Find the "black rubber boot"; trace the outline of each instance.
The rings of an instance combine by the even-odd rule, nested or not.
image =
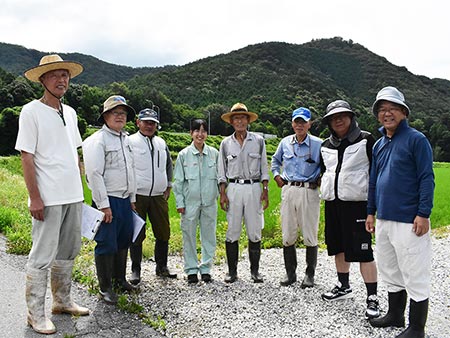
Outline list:
[[[407,329],[397,336],[397,338],[425,338],[425,325],[427,320],[429,301],[428,299],[424,300],[420,302],[416,302],[410,298],[409,323],[409,325]]]
[[[315,271],[317,264],[318,246],[314,246],[316,247],[306,247],[306,260],[307,266],[304,279],[303,280],[301,286],[301,288],[309,288],[314,286],[314,281]]]
[[[261,253],[261,242],[253,242],[249,240],[248,243],[248,248],[250,264],[251,277],[255,284],[256,283],[262,283],[263,279],[259,272],[259,264]]]
[[[405,327],[405,319],[404,314],[406,305],[407,295],[405,290],[400,291],[395,293],[391,292],[388,293],[388,306],[389,306],[387,314],[385,316],[371,319],[370,318],[369,323],[374,327]]]
[[[232,283],[236,281],[237,277],[237,270],[238,258],[239,248],[238,241],[233,242],[229,242],[225,241],[226,249],[226,253],[228,266],[228,270],[229,270],[225,278],[225,282],[228,283]]]
[[[296,249],[295,245],[290,245],[292,246],[284,246],[283,249],[284,262],[286,271],[286,278],[279,282],[281,286],[288,286],[296,282],[297,280],[296,270],[297,266],[297,260]]]
[[[168,241],[156,240],[155,245],[155,251],[156,271],[156,275],[160,277],[167,278],[177,278],[177,274],[171,273],[168,268],[167,266],[168,256]]]
[[[141,279],[141,273],[142,251],[142,245],[132,245],[130,248],[130,258],[132,262],[131,268],[132,272],[131,276],[130,281],[131,284],[136,285],[140,283]]]
[[[118,251],[114,257],[113,276],[113,285],[117,288],[122,292],[133,291],[137,289],[137,287],[127,282],[126,277],[126,269],[128,249],[123,249]]]
[[[99,282],[100,294],[104,301],[109,304],[116,304],[118,299],[115,293],[112,288],[112,273],[114,257],[113,255],[95,255],[95,261],[97,273],[97,277]]]

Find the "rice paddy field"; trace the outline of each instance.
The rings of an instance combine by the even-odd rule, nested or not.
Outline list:
[[[27,207],[27,194],[21,171],[20,159],[17,155],[8,157],[0,157],[0,231],[7,236],[9,251],[13,253],[27,254],[31,246],[31,223]],[[450,163],[434,163],[434,171],[436,184],[434,198],[434,206],[431,218],[432,229],[450,225]],[[269,186],[269,195],[270,203],[265,212],[265,226],[263,230],[263,237],[262,244],[263,248],[282,247],[279,212],[280,202],[280,190],[271,178]],[[174,197],[172,193],[169,202],[169,206],[171,225],[170,253],[180,253],[182,249],[182,241],[179,215],[176,210]],[[225,253],[223,249],[226,229],[226,214],[219,208],[217,226],[217,260],[223,259]],[[144,241],[144,255],[151,258],[153,251],[153,240]],[[319,239],[323,247],[323,234],[324,222],[322,211],[319,229]],[[84,181],[85,201],[89,205],[91,201],[91,194]],[[241,245],[246,247],[245,232],[243,229]],[[147,234],[150,239],[154,236],[148,226]],[[300,236],[298,246],[302,246],[302,240]]]

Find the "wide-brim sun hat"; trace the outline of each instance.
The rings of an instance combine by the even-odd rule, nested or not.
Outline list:
[[[24,76],[31,81],[39,83],[42,75],[50,71],[55,70],[64,69],[68,71],[71,79],[83,72],[83,67],[80,62],[72,61],[66,61],[62,59],[59,55],[55,54],[50,54],[42,57],[40,61],[38,66],[29,69],[25,71]]]
[[[233,115],[242,114],[247,115],[249,119],[249,123],[251,123],[257,120],[258,116],[256,113],[250,112],[249,112],[247,108],[244,104],[240,103],[235,103],[232,107],[229,112],[226,113],[221,116],[222,120],[228,123],[231,123],[231,118]]]
[[[409,106],[405,103],[405,99],[403,93],[401,92],[396,88],[391,86],[388,86],[383,88],[377,93],[376,99],[373,105],[372,106],[372,111],[375,116],[378,116],[378,107],[381,101],[387,101],[395,103],[402,106],[406,108],[407,112],[406,116],[408,116],[410,112]]]
[[[130,121],[134,121],[135,116],[136,114],[134,108],[127,104],[126,100],[123,96],[117,95],[113,95],[108,98],[103,104],[103,110],[100,115],[98,119],[99,123],[104,123],[104,114],[119,106],[123,106],[128,113],[127,114],[127,122]]]
[[[326,122],[328,122],[330,116],[341,113],[346,112],[351,113],[354,117],[355,113],[352,110],[351,106],[350,105],[347,101],[341,100],[336,100],[327,105],[326,112],[326,114],[321,118]]]

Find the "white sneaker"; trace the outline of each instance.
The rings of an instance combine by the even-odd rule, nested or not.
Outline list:
[[[340,300],[345,299],[352,298],[352,290],[350,287],[346,288],[341,286],[342,285],[336,285],[333,289],[321,295],[322,299],[329,301]]]
[[[366,301],[367,303],[367,308],[365,314],[366,319],[376,318],[380,316],[379,303],[377,296],[378,295],[373,294],[368,297]]]

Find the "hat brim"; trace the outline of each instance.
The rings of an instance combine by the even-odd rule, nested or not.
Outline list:
[[[151,117],[149,118],[139,118],[139,117],[137,118],[141,121],[152,121],[159,124],[159,121],[156,119]]]
[[[389,96],[385,96],[377,99],[372,106],[372,111],[375,116],[378,117],[378,111],[377,113],[378,108],[378,104],[379,105],[381,101],[386,101],[394,103],[404,107],[407,109],[407,117],[410,113],[410,110],[408,106],[402,101],[394,97]]]
[[[31,81],[39,83],[40,81],[40,77],[44,74],[48,72],[53,70],[66,69],[70,74],[70,78],[74,78],[83,72],[83,67],[80,63],[73,61],[58,61],[56,62],[49,63],[42,65],[36,66],[25,71],[24,76]]]
[[[234,115],[242,115],[240,114],[247,115],[249,118],[249,123],[251,123],[257,120],[258,119],[258,115],[256,113],[243,111],[236,111],[232,112],[228,112],[222,115],[221,118],[224,121],[230,124],[231,124],[231,117]]]
[[[300,115],[296,115],[298,116],[292,117],[292,120],[291,118],[292,122],[296,120],[297,119],[301,119],[306,122],[308,122],[312,119],[309,117],[308,119],[307,117]]]
[[[126,107],[124,108],[128,111],[127,118],[126,122],[133,121],[134,121],[136,114],[134,108],[133,108],[130,106],[122,103],[112,107],[108,110],[102,112],[98,118],[98,122],[103,123],[105,123],[104,116],[104,114],[110,111],[116,107],[121,106]]]
[[[351,110],[347,108],[343,107],[337,107],[333,109],[325,115],[324,115],[322,119],[326,120],[331,116],[340,113],[347,112],[353,114],[351,115],[355,115],[355,113]]]

